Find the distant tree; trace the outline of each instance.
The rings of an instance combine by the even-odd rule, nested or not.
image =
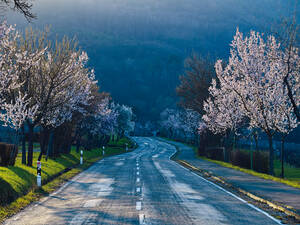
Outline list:
[[[187,110],[183,110],[182,115],[183,120],[184,127],[183,125],[184,132],[188,135],[191,140],[191,142],[198,142],[198,137],[199,133],[198,128],[202,121],[201,120],[201,115],[197,112],[191,109],[185,109]]]
[[[184,107],[196,111],[202,115],[203,113],[203,102],[207,99],[208,95],[208,88],[213,77],[215,77],[214,65],[208,58],[204,58],[194,53],[190,57],[185,60],[185,67],[186,69],[185,74],[180,76],[180,83],[176,89],[177,94],[180,98],[179,104]]]
[[[116,106],[116,110],[118,114],[117,123],[118,124],[117,127],[119,136],[122,137],[126,134],[128,134],[132,131],[134,130],[133,112],[131,107],[125,105],[121,105],[117,104]]]

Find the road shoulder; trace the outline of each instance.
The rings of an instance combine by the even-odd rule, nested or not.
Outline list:
[[[217,184],[238,195],[247,201],[268,212],[275,217],[291,224],[298,224],[300,221],[299,208],[300,199],[299,201],[300,190],[280,183],[264,179],[229,168],[220,166],[220,165],[201,159],[195,157],[193,149],[186,145],[181,143],[158,138],[161,141],[166,142],[175,146],[178,152],[172,157],[173,160],[197,174]]]

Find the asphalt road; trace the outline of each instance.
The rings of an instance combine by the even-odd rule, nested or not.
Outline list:
[[[117,156],[107,158],[97,163],[76,177],[50,196],[28,207],[20,213],[7,220],[5,224],[56,224],[154,224],[165,225],[169,224],[186,225],[199,224],[203,225],[232,224],[247,224],[256,225],[278,224],[277,220],[214,184],[199,176],[194,174],[169,159],[176,149],[169,144],[148,138],[135,138],[140,147],[133,152]]]

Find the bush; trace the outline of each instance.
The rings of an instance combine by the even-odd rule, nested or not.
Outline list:
[[[212,147],[210,148],[205,148],[205,153],[206,157],[214,160],[224,161],[224,147]]]
[[[0,143],[0,166],[12,166],[16,163],[15,162],[18,152],[18,147],[16,145],[4,143]]]
[[[250,152],[240,150],[230,151],[230,160],[232,164],[243,168],[250,169],[251,167],[251,159]]]
[[[235,151],[231,151],[230,156],[230,162],[234,165],[244,168],[249,169],[251,169],[251,151],[237,150]],[[268,163],[269,157],[267,152],[254,151],[253,154],[253,170],[258,171],[256,172],[268,173]]]
[[[201,156],[205,156],[206,155],[205,152],[205,147],[202,145],[201,144],[198,148],[198,155]]]
[[[255,171],[263,173],[268,173],[269,171],[269,156],[268,152],[256,151],[254,152],[253,153],[253,166]]]
[[[286,149],[285,151],[284,158],[285,156],[285,161],[289,164],[298,168],[300,168],[300,151]]]

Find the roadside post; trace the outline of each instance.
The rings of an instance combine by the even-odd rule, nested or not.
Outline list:
[[[40,187],[41,187],[41,162],[39,161],[37,161],[37,186]]]
[[[105,146],[103,146],[103,149],[102,147],[103,150],[102,152],[104,157],[105,153]]]
[[[84,164],[83,163],[83,151],[81,149],[80,154],[80,165]]]
[[[128,150],[128,143],[126,143],[126,153]]]

